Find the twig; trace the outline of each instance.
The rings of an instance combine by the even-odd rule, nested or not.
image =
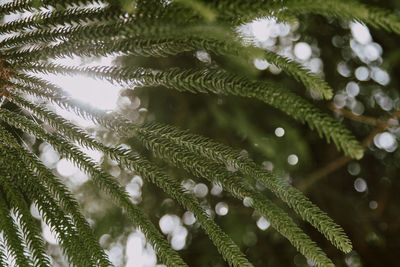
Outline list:
[[[330,109],[336,113],[337,113],[344,116],[345,117],[354,121],[360,122],[366,124],[377,127],[382,125],[386,122],[376,118],[363,115],[357,115],[350,111],[345,109],[337,108],[335,104],[333,103],[332,102],[329,106],[329,110]]]
[[[352,158],[345,156],[341,156],[320,169],[308,175],[308,178],[298,185],[298,188],[304,192],[306,192],[311,186],[324,177],[328,176],[331,173],[342,167],[352,160]],[[375,122],[376,127],[362,142],[362,146],[365,150],[370,144],[376,135],[384,131],[388,127],[392,126],[393,120],[400,118],[400,109],[395,112],[385,121],[369,117],[363,116],[364,123],[368,122],[372,122],[372,118]]]

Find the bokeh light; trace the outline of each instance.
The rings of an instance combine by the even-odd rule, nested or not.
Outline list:
[[[196,219],[194,215],[191,211],[186,211],[183,215],[183,223],[186,225],[193,225],[196,221]]]
[[[224,216],[228,214],[229,208],[228,204],[224,202],[219,202],[215,207],[215,211],[217,215],[222,216]]]
[[[172,249],[173,248],[176,250],[180,250],[184,248],[186,244],[186,240],[188,233],[187,229],[182,225],[182,221],[178,216],[170,214],[164,214],[159,221],[159,225],[162,232],[170,237]]]
[[[304,42],[300,42],[296,44],[294,48],[294,52],[295,56],[301,60],[307,61],[311,56],[312,52],[310,45]]]
[[[361,44],[365,44],[369,43],[372,39],[368,28],[364,25],[358,22],[351,22],[350,25],[351,32],[356,41]]]
[[[275,129],[275,135],[278,137],[283,137],[285,133],[285,130],[281,127],[279,127]]]
[[[257,221],[257,223],[256,223],[258,228],[261,230],[263,230],[263,231],[269,228],[270,224],[264,217],[260,217]]]
[[[257,69],[262,70],[263,70],[267,69],[270,64],[269,65],[268,61],[260,59],[255,59],[254,61],[254,65]]]
[[[392,152],[396,150],[398,145],[397,142],[396,138],[392,133],[386,132],[382,132],[384,133],[379,134],[374,137],[374,143],[377,147],[385,150],[388,152]]]
[[[367,189],[367,185],[366,181],[362,178],[357,178],[354,182],[354,187],[357,192],[365,192]]]
[[[290,155],[289,155],[287,160],[290,165],[295,165],[297,164],[299,160],[297,155],[293,154],[292,154]]]
[[[196,185],[193,190],[196,197],[201,198],[205,198],[203,197],[207,196],[208,192],[208,188],[205,184],[201,183],[200,183]]]

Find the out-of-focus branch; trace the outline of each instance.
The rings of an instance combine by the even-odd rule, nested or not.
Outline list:
[[[357,115],[350,111],[345,109],[338,108],[334,103],[330,103],[328,107],[334,112],[354,121],[360,122],[369,125],[378,127],[386,123],[387,122],[383,121],[380,119],[368,116],[362,115]]]
[[[362,142],[362,146],[366,149],[373,140],[376,135],[382,132],[387,128],[393,125],[394,120],[397,120],[400,116],[400,109],[393,113],[387,120],[383,121],[379,119],[365,116],[358,116],[354,114],[349,111],[337,108],[333,106],[333,110],[339,112],[347,118],[367,124],[377,126]],[[307,179],[298,185],[298,188],[304,192],[306,192],[311,186],[324,177],[328,176],[331,173],[339,169],[345,165],[353,159],[346,156],[341,156],[323,167],[308,175]]]

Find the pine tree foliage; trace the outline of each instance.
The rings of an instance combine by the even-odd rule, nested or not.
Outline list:
[[[24,237],[32,253],[34,260],[34,264],[37,266],[51,266],[48,258],[45,254],[44,246],[40,236],[40,230],[37,225],[34,221],[30,213],[29,207],[24,200],[23,196],[19,190],[19,188],[15,188],[8,182],[4,180],[3,182],[4,188],[4,195],[9,195],[8,199],[9,199],[11,205],[15,208],[17,215],[19,218],[19,223],[25,236]]]
[[[149,87],[164,87],[183,92],[233,96],[256,99],[273,107],[316,130],[328,142],[332,141],[346,156],[357,159],[363,157],[363,148],[348,129],[299,95],[284,88],[277,82],[256,79],[249,73],[256,71],[249,63],[256,59],[263,59],[278,67],[301,83],[307,89],[327,99],[332,97],[333,89],[320,77],[297,63],[274,52],[256,47],[251,40],[243,40],[237,32],[236,25],[266,16],[272,16],[281,21],[290,21],[300,15],[311,13],[350,21],[356,20],[400,34],[399,17],[387,11],[350,1],[337,0],[321,1],[168,1],[147,0],[102,2],[94,0],[19,0],[0,4],[0,16],[30,11],[30,15],[0,25],[0,32],[4,37],[0,42],[0,122],[0,266],[13,261],[19,266],[51,266],[51,260],[46,254],[39,227],[28,209],[33,202],[37,206],[44,220],[56,234],[66,259],[74,266],[113,266],[97,240],[78,203],[61,179],[54,174],[21,139],[16,132],[23,132],[51,145],[61,156],[71,161],[89,176],[97,187],[106,193],[114,203],[122,209],[135,227],[140,228],[156,251],[160,261],[169,266],[187,266],[140,207],[134,204],[118,180],[80,150],[79,146],[103,152],[105,156],[157,186],[174,199],[185,209],[191,211],[218,251],[230,266],[253,266],[232,239],[217,225],[194,195],[183,187],[177,179],[142,155],[139,150],[107,145],[82,129],[38,103],[39,99],[73,112],[117,134],[121,141],[132,138],[163,161],[198,177],[220,185],[235,198],[246,201],[301,253],[318,266],[333,266],[332,262],[325,254],[282,208],[257,189],[256,182],[262,184],[320,232],[336,247],[346,253],[352,251],[352,245],[342,228],[300,192],[275,174],[265,170],[233,148],[171,126],[155,123],[136,125],[119,113],[108,113],[74,99],[57,86],[35,75],[35,73],[72,75],[83,74],[124,86]],[[162,69],[118,66],[73,67],[54,64],[58,58],[73,56],[94,57],[112,55],[134,55],[156,57],[164,57],[201,50],[227,59],[233,66],[211,63],[193,69],[181,68]],[[235,69],[252,70],[239,74]]]
[[[50,64],[33,64],[22,68],[28,68],[33,71],[38,71],[46,73],[84,73],[96,77],[108,79],[112,81],[130,81],[141,86],[163,86],[184,92],[187,91],[193,93],[207,93],[211,92],[216,94],[233,95],[258,99],[271,105],[283,111],[294,118],[303,122],[307,122],[311,129],[316,128],[320,136],[325,136],[328,141],[333,140],[338,148],[344,150],[345,154],[358,159],[362,157],[363,150],[347,129],[333,119],[319,111],[315,107],[296,95],[287,91],[277,84],[273,82],[260,82],[250,81],[244,77],[230,74],[223,70],[213,69],[208,68],[189,70],[172,69],[165,72],[157,72],[150,69],[124,69],[113,67],[91,68],[81,69],[73,67],[67,67]]]
[[[149,124],[141,127],[131,129],[136,137],[138,132],[149,136],[145,140],[150,140],[163,139],[166,141],[158,141],[168,143],[175,147],[180,145],[183,149],[200,154],[209,159],[220,164],[225,164],[238,169],[244,175],[261,183],[274,193],[278,197],[284,201],[299,214],[302,218],[310,223],[321,232],[336,246],[343,251],[347,252],[351,251],[351,244],[340,227],[333,222],[328,216],[312,203],[299,191],[284,181],[278,178],[272,173],[266,171],[259,167],[249,158],[242,155],[236,150],[203,137],[194,135],[174,128],[170,126],[155,124]]]
[[[84,131],[55,114],[14,95],[13,101],[22,107],[30,110],[34,114],[44,120],[60,132],[66,136],[72,141],[80,142],[81,145],[91,149],[97,149],[103,152],[110,157],[129,169],[138,173],[143,177],[154,183],[179,202],[186,208],[194,213],[197,219],[201,222],[202,226],[225,258],[231,265],[240,263],[240,266],[252,266],[242,254],[236,245],[209,217],[205,212],[198,201],[193,195],[187,194],[186,190],[175,180],[151,163],[139,155],[123,148],[114,149],[106,146],[87,135]]]
[[[15,262],[19,265],[25,266],[29,265],[29,261],[26,255],[24,250],[22,238],[19,233],[17,226],[11,216],[10,217],[8,206],[5,199],[2,197],[0,205],[1,205],[1,220],[2,228],[6,236],[7,245],[12,254],[16,260]]]

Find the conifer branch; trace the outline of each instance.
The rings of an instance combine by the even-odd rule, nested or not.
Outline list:
[[[283,70],[284,72],[293,77],[297,80],[302,82],[306,87],[306,88],[319,95],[326,99],[331,99],[333,96],[333,89],[329,86],[327,82],[301,65],[301,64],[294,61],[285,57],[279,55],[271,51],[265,50],[264,57],[269,63],[273,64]]]
[[[127,158],[119,158],[119,162],[124,166],[127,166],[130,170],[135,171],[142,177],[154,183],[177,201],[186,209],[192,212],[204,230],[223,257],[229,264],[231,266],[253,266],[246,258],[234,242],[209,216],[201,206],[197,199],[183,188],[178,181],[169,176],[149,161],[136,154],[129,153]]]
[[[95,21],[100,21],[106,19],[110,16],[116,14],[116,12],[112,12],[112,10],[103,8],[84,8],[77,7],[69,9],[58,11],[51,11],[35,14],[24,18],[11,21],[0,25],[0,34],[8,33],[35,28],[43,27],[47,28],[57,26],[64,26],[67,24],[76,24]]]
[[[260,193],[242,180],[236,175],[228,171],[224,167],[185,150],[165,140],[146,137],[146,133],[138,133],[134,136],[146,147],[162,159],[172,164],[177,167],[182,168],[196,176],[209,180],[210,182],[219,184],[227,191],[240,200],[249,199],[252,207],[268,220],[274,228],[290,241],[294,247],[306,257],[314,262],[319,266],[333,266],[333,264],[319,248],[315,244],[291,219],[288,215]]]
[[[230,1],[224,0],[212,5],[221,11],[220,18],[225,21],[232,21],[237,25],[259,18],[270,17],[283,21],[292,22],[297,15],[313,13],[328,17],[332,17],[348,21],[354,20],[369,24],[377,28],[382,28],[390,32],[400,33],[400,19],[398,15],[388,10],[371,6],[352,0],[348,1],[342,0],[331,0],[325,1],[319,0],[315,1],[311,0],[288,0],[271,2],[269,1]]]
[[[53,0],[13,0],[13,1],[0,5],[0,15],[7,15],[12,13],[37,10],[43,7],[60,7],[64,8],[69,6],[78,5],[84,5],[98,3],[96,4],[102,3],[98,0],[67,0],[63,1]]]
[[[169,245],[160,233],[142,211],[133,204],[125,190],[107,173],[101,170],[88,156],[83,153],[75,146],[65,140],[58,135],[52,135],[47,133],[41,128],[36,125],[31,121],[19,115],[6,110],[0,110],[0,117],[8,123],[18,128],[34,135],[42,139],[47,142],[63,156],[70,160],[77,166],[91,177],[96,185],[103,190],[122,208],[126,211],[128,216],[133,223],[142,230],[149,242],[153,245],[161,259],[168,265],[173,266],[187,266],[175,251]]]
[[[0,266],[6,266],[7,262],[9,262],[10,261],[8,255],[5,245],[6,242],[5,241],[3,236],[4,234],[4,232],[1,232],[0,235]]]
[[[26,188],[24,192],[30,200],[36,204],[44,220],[57,235],[57,239],[62,245],[63,252],[67,256],[68,260],[76,266],[89,266],[96,265],[96,263],[90,255],[91,252],[85,249],[85,239],[78,235],[76,228],[71,221],[69,217],[56,202],[48,191],[40,182],[36,175],[30,170],[20,163],[21,162],[16,151],[5,147],[3,149],[7,150],[9,155],[8,155],[6,163],[10,166],[16,166],[16,169],[11,169],[11,167],[7,167],[9,172],[11,172],[13,176],[13,181],[17,183],[20,188]],[[10,164],[14,161],[14,164]]]
[[[16,216],[19,220],[19,224],[23,232],[27,245],[28,245],[33,257],[32,263],[36,266],[43,267],[50,266],[50,262],[45,252],[43,241],[40,236],[41,230],[37,225],[30,213],[29,207],[25,201],[24,197],[16,186],[16,184],[11,184],[7,179],[3,179],[2,182],[3,189],[10,205],[15,211]]]
[[[3,233],[4,232],[0,233],[0,266],[6,266],[7,262],[9,262],[9,260],[6,249],[5,244],[6,243],[3,238]]]
[[[66,187],[49,169],[45,167],[33,153],[23,148],[11,134],[2,127],[0,127],[0,139],[9,146],[17,151],[23,163],[37,174],[37,179],[48,188],[51,193],[60,204],[63,209],[69,214],[77,227],[78,234],[84,238],[85,238],[85,245],[89,250],[97,261],[96,265],[103,266],[112,266],[98,242],[95,238],[91,229],[88,223],[81,213],[78,204]]]
[[[382,28],[390,32],[394,32],[400,35],[400,17],[396,14],[390,11],[384,9],[368,6],[353,0],[348,1],[340,0],[333,0],[323,1],[319,0],[315,1],[311,0],[291,0],[283,2],[287,9],[283,12],[287,12],[297,14],[314,13],[329,17],[333,17],[349,21],[354,20],[369,24],[377,28]]]
[[[12,218],[9,213],[8,205],[4,197],[5,195],[3,189],[0,192],[0,229],[3,231],[7,247],[9,251],[15,259],[15,263],[19,265],[24,267],[26,266],[30,266],[30,262],[25,253],[25,251],[22,245],[23,244],[23,240],[19,233],[17,226]],[[3,172],[0,176],[1,185],[5,179]]]
[[[308,124],[311,129],[315,128],[318,132],[320,137],[325,136],[328,142],[333,141],[338,149],[343,151],[346,155],[354,158],[359,159],[363,156],[363,149],[352,135],[350,131],[346,129],[338,122],[320,111],[303,99],[292,93],[287,91],[278,84],[272,82],[262,81],[251,81],[244,77],[228,73],[220,69],[212,69],[208,68],[187,70],[183,70],[175,68],[167,71],[155,71],[150,69],[136,68],[100,67],[90,68],[69,67],[52,64],[30,64],[25,66],[33,71],[39,71],[44,73],[69,74],[85,73],[94,77],[111,81],[122,82],[130,81],[141,86],[163,86],[184,92],[199,93],[207,93],[211,92],[216,94],[231,95],[258,99],[284,112],[295,119]]]
[[[195,51],[201,49],[220,55],[228,57],[235,56],[244,67],[249,68],[255,68],[247,63],[256,58],[261,59],[265,59],[283,70],[289,75],[293,76],[296,80],[300,81],[310,90],[317,93],[324,98],[329,99],[333,96],[332,88],[322,79],[305,68],[298,63],[276,54],[276,53],[251,46],[245,46],[232,34],[228,28],[216,25],[212,27],[208,26],[194,27],[175,25],[162,26],[158,25],[150,27],[138,26],[137,23],[115,23],[117,24],[100,27],[92,27],[60,28],[53,31],[35,32],[31,32],[21,36],[12,37],[3,41],[3,45],[9,45],[19,41],[30,42],[31,40],[50,41],[54,41],[61,36],[64,38],[69,38],[77,41],[82,39],[85,36],[91,36],[92,43],[91,48],[93,45],[93,41],[104,36],[108,38],[116,32],[115,28],[118,24],[118,29],[128,35],[129,39],[116,40],[112,42],[97,42],[92,49],[82,44],[79,49],[74,50],[76,55],[91,55],[93,56],[106,55],[113,51],[146,56],[163,56],[172,55],[188,51]],[[23,57],[25,63],[28,56],[33,62],[43,57],[43,53],[47,47],[36,49],[24,52],[11,52],[10,57],[15,59]],[[51,48],[52,55],[45,53],[46,56],[54,57],[65,54],[65,50],[69,50],[69,42],[64,42]]]
[[[254,179],[262,184],[291,207],[295,212],[321,232],[329,240],[337,247],[346,253],[351,251],[352,246],[350,241],[341,228],[328,216],[316,206],[303,194],[298,190],[272,173],[257,167],[255,163],[249,158],[242,155],[239,151],[201,136],[191,134],[186,131],[181,131],[173,127],[169,126],[154,123],[140,127],[132,127],[132,134],[141,133],[143,138],[147,136],[148,139],[167,140],[172,143],[196,154],[200,154],[213,161],[236,168],[249,179]]]
[[[248,70],[252,74],[256,71],[252,63],[254,59],[263,59],[276,66],[314,92],[326,99],[333,97],[333,90],[324,80],[301,65],[272,51],[266,51],[240,38],[234,29],[238,24],[262,17],[270,17],[280,21],[293,21],[296,17],[311,13],[347,21],[357,21],[400,34],[400,17],[394,13],[353,1],[338,0],[228,1],[177,0],[173,2],[140,0],[127,2],[117,0],[104,3],[99,0],[16,0],[0,4],[0,16],[30,12],[29,16],[0,24],[0,65],[1,71],[0,84],[0,164],[0,266],[6,265],[11,261],[20,266],[50,266],[50,261],[45,252],[39,229],[29,210],[29,204],[36,203],[44,220],[55,233],[70,264],[77,266],[108,266],[112,265],[96,239],[78,204],[66,186],[26,147],[7,128],[15,127],[48,143],[92,178],[95,185],[107,193],[115,203],[122,208],[134,225],[142,230],[162,261],[169,266],[187,266],[139,207],[134,205],[121,185],[77,147],[74,143],[102,152],[121,166],[153,183],[194,214],[202,228],[230,266],[252,266],[231,238],[210,218],[194,195],[186,191],[179,182],[143,156],[121,146],[109,147],[69,121],[26,98],[25,94],[44,100],[92,121],[123,137],[131,137],[165,161],[192,174],[218,184],[240,200],[250,200],[251,206],[263,216],[305,256],[320,266],[333,266],[332,262],[316,244],[293,222],[289,216],[254,187],[255,182],[261,183],[319,231],[340,250],[348,253],[352,248],[351,243],[342,229],[298,190],[272,173],[260,168],[250,159],[232,148],[169,126],[157,124],[135,125],[116,111],[108,114],[73,98],[56,85],[31,75],[31,72],[74,75],[81,74],[123,85],[146,87],[162,86],[183,92],[216,94],[258,99],[284,112],[291,117],[316,129],[321,137],[333,142],[346,155],[325,172],[341,166],[352,158],[360,159],[366,146],[378,132],[386,128],[389,124],[374,122],[378,128],[360,144],[351,133],[337,121],[318,110],[315,106],[276,83],[228,72],[217,66],[220,57],[231,63],[222,65],[228,70]],[[152,57],[166,57],[199,50],[209,52],[212,63],[206,67],[194,69],[170,69],[162,71],[135,67],[70,67],[48,63],[52,59],[76,56],[85,57],[128,55]],[[45,129],[35,121],[9,110],[10,106],[22,109],[46,122],[55,132]],[[238,171],[234,173],[227,170],[226,166]],[[87,7],[97,3],[101,7]]]
[[[66,110],[71,111],[85,119],[87,119],[107,127],[117,129],[122,122],[126,122],[128,121],[116,113],[108,114],[97,108],[72,98],[60,88],[43,80],[32,76],[19,74],[16,78],[21,80],[9,83],[14,86],[16,91],[19,91],[51,102]]]
[[[155,184],[179,202],[183,206],[194,213],[195,217],[199,220],[200,224],[204,229],[218,249],[224,258],[232,266],[252,266],[245,257],[235,243],[231,240],[229,236],[224,233],[206,213],[196,198],[189,194],[176,180],[171,178],[156,166],[140,156],[125,149],[120,148],[114,149],[107,147],[93,139],[87,134],[74,125],[57,115],[38,106],[33,105],[19,97],[14,95],[13,101],[22,107],[29,109],[34,114],[48,123],[71,140],[77,142],[81,145],[89,148],[99,150],[118,162],[122,166],[124,166],[130,170],[137,173],[147,180]]]
[[[352,160],[350,157],[342,156],[320,168],[308,175],[306,180],[297,186],[306,193],[309,189],[311,187],[321,179],[329,175],[344,166]],[[368,134],[362,141],[362,146],[366,150],[373,140],[376,135],[382,132],[389,127],[392,126],[393,121],[397,121],[400,116],[400,109],[396,110],[398,111],[393,112],[391,116],[387,120],[383,121],[379,120],[380,119],[375,119],[375,125],[376,125],[375,129]],[[371,122],[373,118],[368,118],[367,122]]]

